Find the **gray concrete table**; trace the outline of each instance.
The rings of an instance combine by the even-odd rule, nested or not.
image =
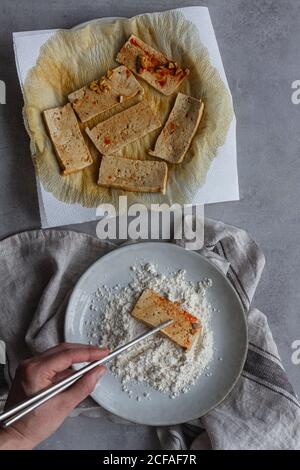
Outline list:
[[[7,105],[0,105],[0,238],[16,232],[39,227],[39,219],[34,174],[29,152],[29,143],[23,126],[21,114],[22,98],[16,74],[12,44],[12,32],[52,28],[67,28],[92,18],[108,16],[132,16],[138,13],[192,5],[205,5],[209,8],[233,97],[237,117],[238,161],[241,195],[241,202],[211,205],[205,209],[207,215],[244,228],[249,231],[263,249],[267,262],[254,302],[267,316],[291,381],[300,396],[300,367],[291,363],[291,343],[300,337],[299,293],[300,263],[300,251],[298,247],[300,228],[300,140],[299,135],[300,107],[291,103],[291,83],[300,78],[300,59],[298,46],[300,42],[300,5],[298,0],[225,0],[195,1],[97,0],[78,0],[42,2],[38,0],[2,0],[0,6],[0,79],[7,83]],[[46,449],[104,448],[153,449],[158,448],[158,441],[153,429],[140,426],[123,426],[82,417],[68,419],[58,432],[39,447]],[[95,234],[95,224],[82,224],[74,228]]]

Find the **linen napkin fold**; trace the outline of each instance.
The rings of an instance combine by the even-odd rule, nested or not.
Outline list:
[[[64,313],[70,293],[81,274],[97,259],[118,246],[85,234],[71,231],[37,230],[18,234],[0,242],[0,284],[2,291],[0,302],[0,339],[6,343],[7,363],[5,367],[5,379],[9,386],[19,361],[33,354],[44,350],[63,340]],[[222,404],[201,419],[178,426],[159,428],[158,434],[163,449],[201,449],[205,448],[228,449],[300,449],[300,406],[283,368],[265,316],[255,308],[248,313],[249,335],[249,352],[242,376],[232,392]],[[222,269],[232,283],[240,297],[247,312],[264,266],[264,258],[259,248],[245,231],[211,220],[205,220],[205,242],[201,254],[208,257]],[[103,414],[103,410],[90,399],[77,409],[75,413]],[[5,393],[1,393],[0,406],[5,402]],[[4,385],[0,383],[0,394]],[[184,239],[178,243],[184,245]]]

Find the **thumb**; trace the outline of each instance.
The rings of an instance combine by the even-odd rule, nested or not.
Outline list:
[[[61,394],[61,405],[66,413],[68,413],[87,397],[92,393],[98,381],[106,372],[106,367],[100,366],[92,370],[87,373],[73,385],[71,387]]]

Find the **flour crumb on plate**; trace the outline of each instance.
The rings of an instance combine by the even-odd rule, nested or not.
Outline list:
[[[101,302],[100,314],[98,319],[99,339],[100,344],[107,346],[112,350],[125,343],[147,330],[145,326],[131,316],[131,312],[138,298],[145,289],[151,289],[173,301],[180,302],[183,307],[199,319],[203,328],[203,332],[188,352],[161,335],[155,335],[138,344],[115,359],[110,367],[110,371],[120,379],[124,392],[130,382],[142,382],[157,390],[168,394],[171,399],[175,398],[181,393],[187,393],[195,382],[204,372],[213,355],[213,336],[210,324],[212,308],[207,299],[206,293],[212,284],[211,279],[196,282],[188,281],[184,270],[162,274],[157,272],[155,264],[146,263],[136,265],[131,267],[131,278],[129,283],[125,288],[118,285],[113,288],[100,287],[96,292],[102,297]],[[146,394],[143,399],[151,399],[150,394]]]

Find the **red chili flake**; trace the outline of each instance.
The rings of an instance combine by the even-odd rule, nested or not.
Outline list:
[[[158,82],[161,87],[165,86],[166,84],[166,80],[159,80]]]
[[[149,58],[150,59],[153,57],[151,53],[144,49],[142,49],[142,48],[139,44],[138,47],[139,47],[143,50],[143,54]]]
[[[174,74],[173,69],[164,68],[159,70],[158,69],[157,74],[161,77],[173,76]]]
[[[111,142],[109,138],[107,137],[105,137],[103,142],[104,142],[105,145],[109,145]]]
[[[151,58],[150,56],[151,63],[154,65],[159,65],[160,63],[156,57],[152,56]]]
[[[182,80],[187,74],[182,70],[180,70],[179,73],[175,74],[175,78],[177,78],[177,80]]]
[[[135,46],[140,47],[138,43],[135,38],[131,38],[130,41],[131,44]]]

